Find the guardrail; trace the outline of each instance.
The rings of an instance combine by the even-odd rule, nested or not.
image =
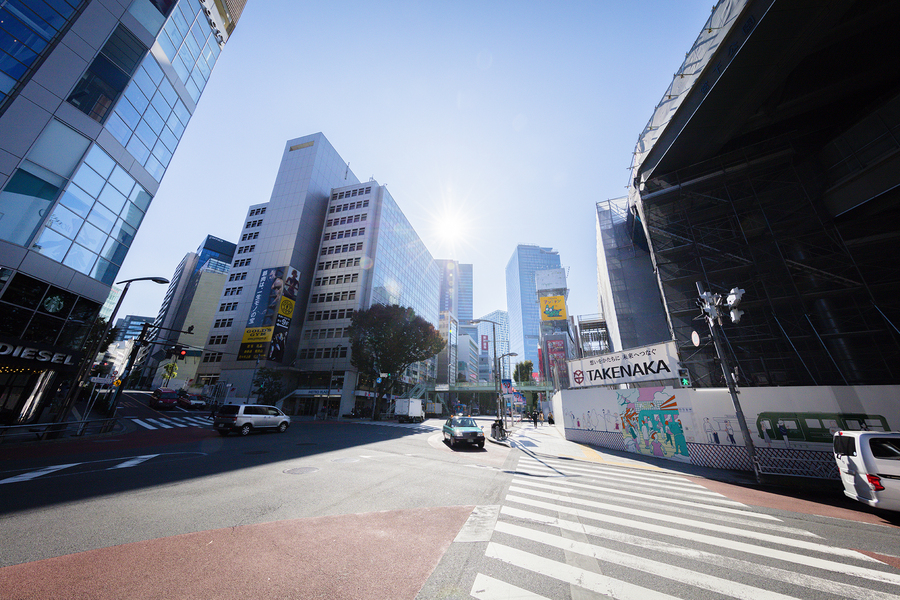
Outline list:
[[[77,437],[87,435],[106,433],[112,430],[118,420],[117,418],[105,418],[107,419],[73,421],[58,423],[42,423],[6,426],[0,426],[0,444],[10,441],[21,441],[58,439],[68,437]]]

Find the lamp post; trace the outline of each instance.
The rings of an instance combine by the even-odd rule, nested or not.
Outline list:
[[[510,352],[512,353],[506,353],[502,355],[499,356],[497,360],[498,369],[499,369],[501,364],[501,360],[506,357],[513,357],[518,356],[518,354],[514,352]],[[498,397],[498,401],[500,401],[502,397],[502,395]],[[504,423],[505,423],[505,416],[506,414],[504,410],[504,412]],[[505,425],[504,426],[506,429]]]
[[[94,350],[83,359],[81,367],[75,380],[76,384],[71,387],[68,395],[65,401],[65,405],[59,413],[58,421],[63,421],[67,418],[71,408],[75,401],[80,391],[80,387],[79,383],[87,377],[93,364],[94,359],[101,349],[111,329],[116,315],[129,289],[132,282],[139,281],[152,281],[159,284],[168,284],[169,280],[162,277],[142,277],[116,282],[116,285],[126,284],[107,322],[103,332],[93,349]],[[89,416],[85,414],[85,419]]]
[[[498,418],[503,419],[505,424],[505,413],[502,408],[502,397],[500,391],[500,358],[497,353],[497,336],[496,329],[500,324],[494,321],[487,319],[475,319],[469,322],[473,324],[484,322],[492,324],[493,340],[493,350],[495,366],[495,387],[497,395]],[[507,353],[502,356],[517,356],[517,353]]]

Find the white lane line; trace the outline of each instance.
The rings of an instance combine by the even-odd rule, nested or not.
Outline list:
[[[753,539],[762,542],[794,547],[795,548],[847,557],[859,558],[860,554],[854,551],[809,541],[793,539],[788,537],[731,527],[715,523],[711,523],[628,507],[608,504],[600,502],[575,498],[521,488],[510,487],[509,492],[518,492],[539,497],[553,501],[579,505],[599,510],[603,510],[628,514],[633,519],[642,518],[654,521],[663,521],[669,524],[701,529],[711,530],[717,533]],[[868,558],[873,562],[881,562]]]
[[[651,501],[655,503],[664,503],[710,511],[774,521],[782,521],[771,515],[746,510],[747,506],[743,509],[720,506],[647,493],[642,493],[626,490],[584,484],[566,480],[558,480],[554,482],[555,485],[520,477],[515,477],[514,482],[521,485],[527,485],[540,488],[561,490],[562,487],[571,488],[571,493],[579,493],[579,490],[583,490],[615,496],[625,496],[637,498],[643,501]]]
[[[603,472],[644,480],[650,479],[662,482],[669,482],[677,484],[695,486],[697,485],[682,475],[648,470],[640,464],[633,467],[619,464],[610,464],[599,462],[576,460],[562,460],[557,457],[531,456],[530,455],[521,459],[535,460],[554,467],[569,468],[591,471]]]
[[[454,542],[489,542],[499,514],[500,509],[500,505],[489,505],[485,506],[476,506],[454,540]]]
[[[531,501],[527,499],[507,496],[506,500],[519,503],[532,508],[539,508],[623,527],[647,531],[655,535],[668,535],[682,540],[705,544],[764,557],[855,576],[881,581],[895,585],[900,585],[900,576],[853,565],[824,559],[820,559],[796,553],[713,536],[695,532],[680,530],[659,525],[643,523],[631,519],[615,517],[578,509],[570,509],[549,503]],[[884,564],[879,561],[862,554],[849,551],[844,551],[851,558],[869,563]],[[585,525],[585,531],[600,537],[608,535],[608,531],[603,528]]]
[[[167,421],[167,422],[176,427],[188,427],[189,425],[183,422],[178,418],[173,417],[169,417]]]
[[[71,463],[69,464],[57,465],[43,468],[38,470],[32,471],[8,478],[0,480],[0,484],[4,484],[31,480],[57,471],[81,464],[82,463]]]
[[[565,551],[571,552],[688,585],[705,590],[744,600],[797,600],[795,597],[724,579],[708,574],[635,556],[624,552],[595,546],[577,540],[568,540],[555,535],[500,521],[494,530]]]
[[[168,428],[173,428],[173,427],[160,419],[152,419],[148,418],[147,421],[157,426],[157,427]]]
[[[470,595],[478,600],[551,600],[548,598],[531,592],[497,579],[478,573],[476,576]]]
[[[157,427],[136,418],[132,418],[131,420],[135,423],[143,427],[148,429],[153,430],[157,429]]]
[[[149,455],[145,455],[132,458],[117,465],[108,468],[107,470],[119,469],[124,468],[130,468],[155,457],[160,455],[158,454],[153,454]]]
[[[676,600],[676,598],[653,590],[604,576],[600,574],[575,567],[493,542],[489,542],[485,556],[561,581],[565,583],[605,595],[616,600]]]
[[[614,529],[600,529],[577,522],[560,519],[504,506],[501,514],[512,517],[544,524],[579,533],[627,544],[651,551],[658,551],[726,569],[730,569],[751,575],[797,585],[825,593],[847,598],[865,598],[869,600],[897,600],[897,594],[881,592],[788,570],[721,555],[654,539],[626,534]]]

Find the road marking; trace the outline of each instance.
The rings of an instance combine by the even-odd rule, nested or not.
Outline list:
[[[497,520],[500,510],[500,505],[488,505],[486,506],[476,506],[454,540],[454,542],[489,542]]]
[[[667,475],[652,473],[637,474],[628,469],[603,465],[580,465],[565,461],[550,461],[537,461],[538,464],[543,464],[547,468],[599,478],[607,478],[614,477],[616,481],[629,480],[644,487],[648,486],[663,487],[669,490],[672,486],[692,491],[690,493],[722,497],[719,493],[710,490],[681,476]],[[532,460],[523,458],[519,462]]]
[[[30,480],[64,469],[81,464],[82,463],[71,463],[69,464],[57,465],[25,473],[12,477],[0,480],[0,484],[4,484]]]
[[[159,456],[159,454],[153,454],[149,455],[145,455],[136,457],[114,466],[107,469],[108,470],[133,467],[154,457]]]
[[[644,588],[627,582],[617,580],[589,571],[575,567],[493,542],[489,542],[485,555],[509,564],[526,569],[563,582],[608,596],[617,600],[675,600],[675,597],[664,594],[648,588]]]
[[[139,425],[148,429],[153,430],[157,429],[157,427],[136,418],[132,418],[131,420],[135,423]]]
[[[166,428],[174,428],[171,426],[164,422],[160,419],[155,419],[147,418],[146,420],[151,423],[159,427]]]
[[[479,600],[493,600],[497,599],[510,600],[551,600],[548,598],[528,591],[513,585],[482,574],[478,573],[475,579],[470,595]]]
[[[535,522],[582,534],[622,543],[651,551],[657,551],[711,565],[742,572],[751,575],[802,586],[822,592],[848,598],[865,598],[869,600],[896,600],[896,594],[881,592],[767,565],[759,564],[690,547],[681,546],[660,540],[630,535],[615,529],[601,529],[586,527],[581,523],[529,512],[509,507],[502,507],[502,514],[507,516]]]

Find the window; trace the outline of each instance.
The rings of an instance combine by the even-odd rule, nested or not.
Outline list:
[[[218,352],[203,353],[202,362],[208,363],[211,362],[221,362],[222,358],[222,353]]]
[[[233,318],[229,318],[225,319],[217,319],[214,323],[213,328],[222,328],[231,327],[233,323]]]
[[[219,345],[227,343],[228,337],[227,335],[214,335],[209,338],[209,345]]]
[[[234,302],[236,303],[224,303],[220,305],[219,311],[222,312],[234,311],[237,309],[238,303]]]
[[[247,259],[241,259],[235,260],[233,267],[243,267],[248,266],[252,263],[250,258],[245,258]]]
[[[223,295],[226,296],[233,296],[240,295],[242,291],[243,287],[235,287],[231,288],[226,288]]]

